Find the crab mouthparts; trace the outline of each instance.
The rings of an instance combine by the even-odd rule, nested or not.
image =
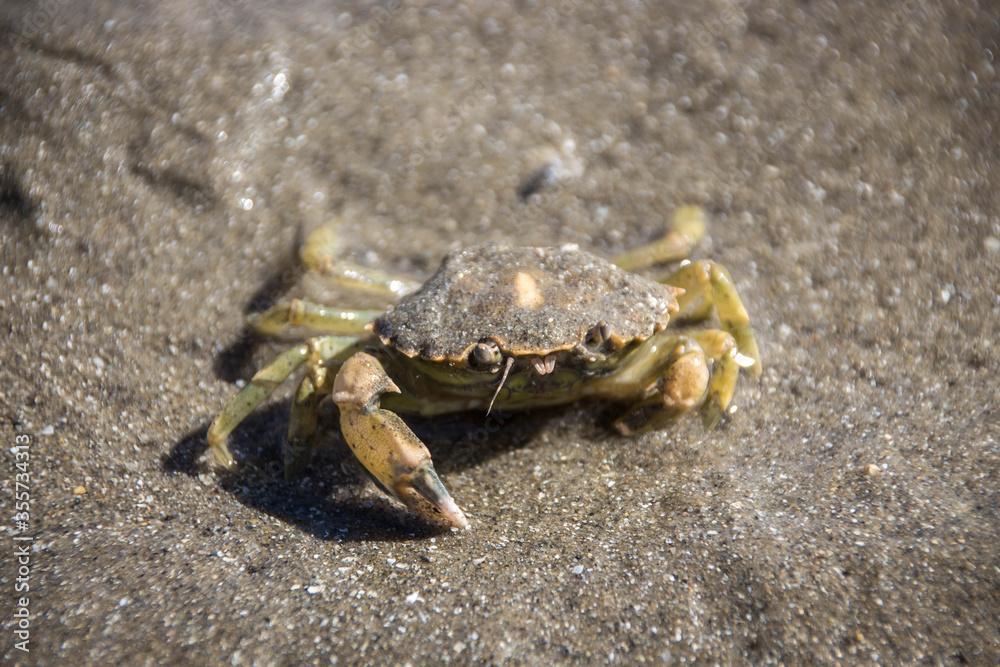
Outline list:
[[[552,373],[555,369],[556,361],[556,356],[551,354],[544,357],[537,357],[530,359],[534,369],[538,375],[544,375]]]

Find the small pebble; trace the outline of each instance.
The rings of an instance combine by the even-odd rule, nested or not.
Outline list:
[[[866,468],[866,472],[868,476],[875,477],[880,476],[881,472],[880,468],[875,464],[869,464]]]
[[[584,570],[584,566],[582,565],[576,565],[576,566],[572,568],[571,573],[574,575],[578,576],[582,575],[582,574]]]
[[[76,486],[73,490],[73,494],[76,495],[81,495],[86,494],[87,490],[84,486],[80,485],[81,486]]]

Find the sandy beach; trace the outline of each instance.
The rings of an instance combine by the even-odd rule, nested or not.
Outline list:
[[[999,7],[987,3],[730,1],[465,3],[70,2],[0,3],[0,502],[4,548],[0,560],[0,654],[5,664],[485,664],[781,664],[994,665],[1000,661],[1000,290]],[[284,298],[315,295],[342,307],[381,308],[379,300],[327,289],[302,271],[297,249],[308,232],[336,220],[342,258],[424,280],[453,249],[486,241],[545,246],[571,243],[608,258],[660,236],[678,205],[703,206],[710,230],[693,254],[727,266],[751,315],[765,364],[762,379],[740,378],[730,419],[710,432],[693,416],[633,439],[609,431],[606,406],[585,404],[486,421],[476,414],[414,423],[472,528],[455,534],[430,532],[366,480],[337,431],[335,409],[324,406],[325,445],[304,477],[285,482],[280,451],[293,383],[275,393],[230,439],[239,467],[223,472],[208,456],[205,429],[238,388],[286,344],[247,335],[245,315]],[[552,173],[527,197],[526,178],[548,164]]]

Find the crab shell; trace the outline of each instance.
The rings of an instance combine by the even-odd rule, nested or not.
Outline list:
[[[419,289],[374,321],[374,330],[384,344],[408,356],[457,364],[465,362],[472,348],[481,342],[494,341],[504,356],[543,355],[575,349],[592,359],[600,355],[583,344],[592,341],[597,330],[610,334],[612,348],[634,340],[642,341],[667,326],[671,314],[678,310],[676,298],[683,290],[632,274],[603,259],[571,245],[552,248],[510,247],[489,243],[449,253],[439,270]]]

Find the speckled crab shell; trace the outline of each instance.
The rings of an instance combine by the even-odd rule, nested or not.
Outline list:
[[[626,271],[605,260],[571,245],[552,248],[508,247],[490,243],[449,253],[439,270],[422,287],[375,320],[373,328],[384,344],[412,357],[418,356],[433,361],[463,362],[475,344],[492,339],[505,356],[544,355],[580,347],[594,327],[604,322],[612,333],[615,343],[620,345],[636,339],[644,340],[665,326],[678,307],[675,297],[684,291]]]

